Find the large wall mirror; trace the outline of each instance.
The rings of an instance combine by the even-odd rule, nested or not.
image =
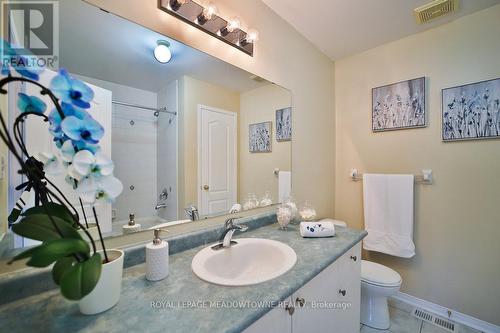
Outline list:
[[[292,98],[289,91],[270,82],[176,41],[78,0],[60,1],[60,66],[92,87],[95,97],[91,110],[92,115],[104,125],[106,133],[101,148],[111,156],[115,166],[114,174],[123,183],[123,192],[113,204],[98,207],[99,218],[104,234],[108,237],[181,223],[188,223],[214,216],[233,213],[278,203],[290,195],[291,181]],[[33,241],[22,239],[8,232],[8,224],[5,217],[21,195],[15,188],[22,181],[14,163],[10,163],[2,145],[2,152],[7,157],[8,173],[1,181],[2,206],[6,202],[7,208],[2,210],[1,231],[7,233],[2,243],[2,250],[34,245]],[[25,130],[25,139],[31,151],[55,151],[47,129],[38,123]],[[9,98],[1,101],[3,110],[9,110],[8,119],[15,119],[17,94],[10,93]],[[158,53],[156,59],[153,51],[160,44],[171,52],[171,59],[166,63],[159,62],[169,53]],[[63,179],[52,178],[65,193],[73,193]],[[48,84],[56,72],[45,71],[40,82]],[[9,89],[29,93],[32,87],[20,85]],[[68,198],[77,204],[78,196],[69,194]]]

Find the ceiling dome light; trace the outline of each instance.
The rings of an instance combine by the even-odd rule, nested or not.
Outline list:
[[[167,63],[171,60],[172,56],[171,52],[169,48],[170,44],[166,41],[162,40],[157,41],[157,46],[154,51],[154,56],[157,61],[163,64]]]

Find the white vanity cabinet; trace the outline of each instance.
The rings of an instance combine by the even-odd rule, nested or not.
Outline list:
[[[290,305],[286,307],[278,307],[272,310],[246,329],[243,333],[337,333],[350,333],[359,332],[360,322],[360,290],[361,284],[360,280],[361,268],[361,243],[358,243],[338,259],[301,288],[284,302]]]

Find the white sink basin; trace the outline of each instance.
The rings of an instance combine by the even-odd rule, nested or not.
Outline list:
[[[295,265],[297,259],[296,254],[292,248],[285,244],[274,240],[254,238],[233,239],[238,243],[228,248],[222,248],[218,250],[212,249],[212,246],[206,247],[195,255],[192,261],[192,270],[201,279],[211,283],[226,286],[244,286],[258,284],[275,278],[285,273]]]

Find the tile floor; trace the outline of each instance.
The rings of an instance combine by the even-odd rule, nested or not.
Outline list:
[[[412,309],[405,305],[398,304],[398,308],[393,307],[396,305],[392,302],[389,304],[394,305],[389,307],[391,320],[391,325],[389,330],[379,330],[371,328],[367,326],[361,325],[360,333],[449,333],[449,332],[439,327],[430,324],[414,317],[410,313]],[[459,325],[457,333],[482,333],[479,331],[465,326]]]

